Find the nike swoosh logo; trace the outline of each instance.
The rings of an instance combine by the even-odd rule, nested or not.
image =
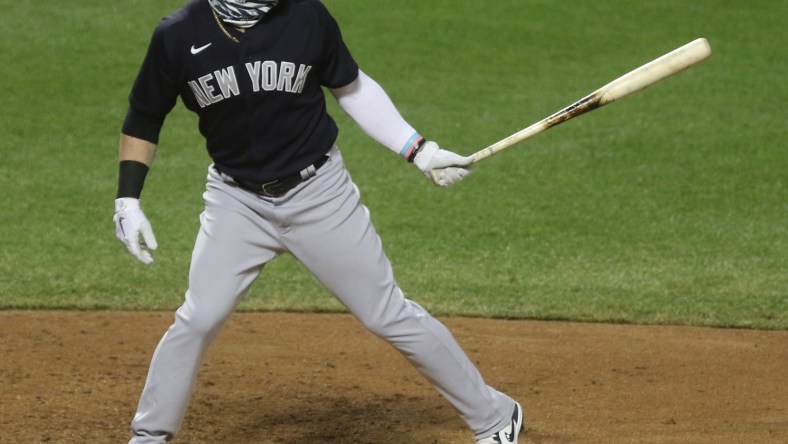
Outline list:
[[[192,55],[195,55],[201,52],[209,47],[213,43],[209,43],[205,45],[198,48],[194,48],[196,47],[193,45],[192,45],[190,50]]]
[[[126,236],[125,231],[123,224],[123,223],[125,219],[124,217],[119,217],[118,222],[118,224],[125,239]]]

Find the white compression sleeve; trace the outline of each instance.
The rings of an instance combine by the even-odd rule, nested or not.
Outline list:
[[[380,85],[360,70],[358,78],[350,84],[344,87],[330,90],[341,107],[367,135],[388,148],[406,158],[422,137],[405,121],[387,94]]]

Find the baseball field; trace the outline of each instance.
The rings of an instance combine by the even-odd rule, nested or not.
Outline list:
[[[788,3],[721,0],[642,2],[623,1],[467,0],[402,1],[326,0],[360,66],[385,88],[405,118],[425,135],[457,153],[470,154],[533,123],[630,70],[696,38],[706,37],[714,50],[710,60],[625,99],[561,125],[481,162],[467,179],[452,189],[436,189],[414,168],[364,135],[333,102],[328,107],[341,129],[338,142],[406,294],[447,323],[491,384],[521,400],[526,412],[525,443],[788,443],[788,159],[785,105],[788,101],[788,35],[782,27]],[[168,117],[141,201],[160,243],[151,267],[136,262],[115,238],[112,215],[117,179],[117,140],[130,89],[154,26],[182,0],[83,1],[49,5],[9,1],[0,6],[0,237],[0,443],[113,443],[124,442],[154,347],[182,301],[209,161],[193,117],[180,106]],[[207,357],[178,443],[467,443],[473,438],[449,407],[403,359],[366,332],[292,257],[284,256],[267,266]]]

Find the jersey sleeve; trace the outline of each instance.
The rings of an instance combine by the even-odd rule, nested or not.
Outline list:
[[[173,66],[173,58],[168,55],[165,37],[166,33],[165,22],[162,22],[153,33],[147,52],[129,95],[129,109],[123,124],[122,133],[158,144],[158,137],[166,116],[173,108],[176,102],[178,93]]]
[[[324,29],[324,40],[325,54],[324,67],[321,77],[321,84],[329,88],[339,88],[350,84],[358,77],[359,69],[357,64],[353,58],[343,39],[338,25],[336,21],[321,2],[316,2],[323,15]]]

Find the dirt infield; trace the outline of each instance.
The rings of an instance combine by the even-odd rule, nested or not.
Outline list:
[[[775,332],[678,327],[608,325],[442,318],[477,363],[489,383],[521,400],[526,411],[527,431],[523,443],[788,443],[788,332]],[[235,313],[205,361],[178,443],[352,443],[357,444],[472,443],[472,436],[443,399],[388,345],[368,333],[349,315]],[[0,312],[0,382],[0,443],[126,443],[128,428],[154,347],[172,319],[172,313],[62,312]]]

